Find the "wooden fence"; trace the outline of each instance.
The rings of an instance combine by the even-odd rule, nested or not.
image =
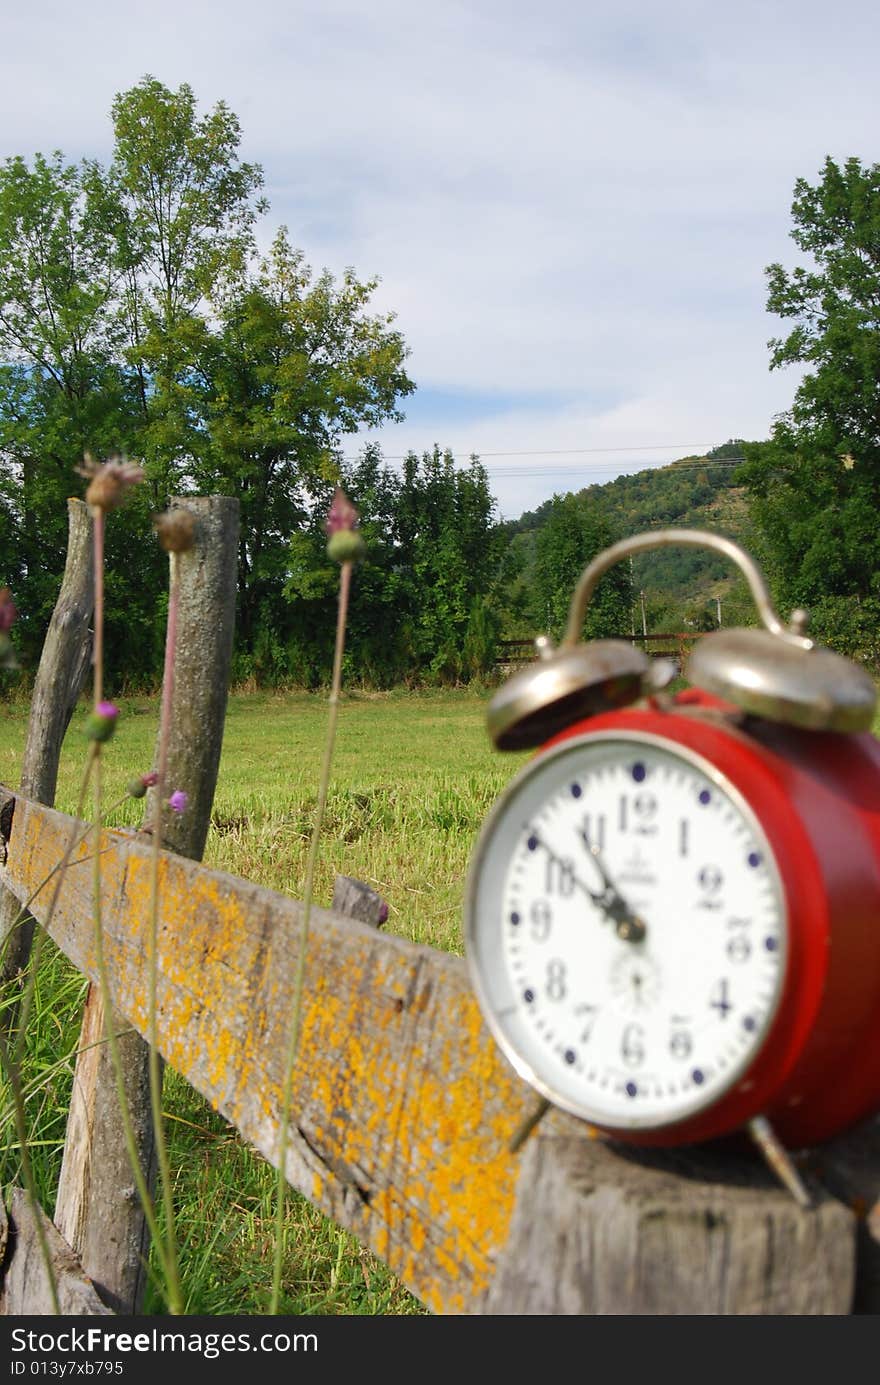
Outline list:
[[[874,1314],[880,1306],[880,1126],[877,1119],[798,1159],[814,1203],[801,1209],[751,1149],[731,1143],[665,1152],[636,1150],[598,1138],[585,1123],[553,1110],[515,1151],[511,1140],[536,1108],[536,1096],[504,1060],[482,1020],[463,959],[383,933],[371,921],[371,892],[342,880],[332,909],[313,909],[305,961],[303,1014],[285,1169],[289,1184],[378,1255],[431,1312],[445,1314]],[[192,841],[163,849],[160,860],[158,1047],[162,1055],[272,1164],[278,1166],[283,1063],[301,940],[300,901],[199,864],[201,847]],[[130,1172],[107,1155],[106,1080],[95,1070],[77,1085],[81,1107],[69,1124],[64,1197],[79,1210],[48,1225],[65,1313],[136,1310],[138,1287],[131,1266],[137,1223],[120,1232],[109,1263],[89,1224],[107,1225],[111,1201],[132,1207]],[[106,830],[101,840],[105,953],[118,1024],[135,1040],[131,1090],[143,1081],[151,847],[141,834]],[[61,859],[82,825],[27,795],[5,791],[0,802],[0,884],[22,902]],[[184,720],[178,746],[209,810],[225,704],[219,690],[226,654],[181,654],[188,718],[211,714],[211,733]],[[97,978],[88,843],[75,848],[49,920],[53,883],[40,891],[29,907],[61,949],[94,984]],[[3,1291],[5,1313],[50,1312],[31,1212],[19,1191],[10,1200]],[[232,599],[210,547],[230,544],[213,498],[200,504],[204,547],[180,577],[193,609]],[[228,650],[228,624],[212,622],[221,650]],[[198,665],[208,686],[187,685]]]
[[[694,641],[701,637],[702,632],[695,631],[683,632],[679,631],[638,634],[615,634],[608,637],[641,646],[653,658],[670,658],[675,660],[681,668]],[[495,665],[499,670],[508,671],[533,661],[538,657],[533,638],[498,641]]]

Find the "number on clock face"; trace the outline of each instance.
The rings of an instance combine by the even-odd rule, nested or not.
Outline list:
[[[486,822],[471,868],[466,907],[467,950],[477,992],[496,1036],[521,1074],[562,1107],[610,1128],[658,1127],[682,1120],[716,1101],[748,1068],[765,1037],[778,1003],[786,955],[786,922],[780,878],[768,841],[749,806],[709,763],[654,736],[624,732],[575,738],[544,754],[518,776]]]

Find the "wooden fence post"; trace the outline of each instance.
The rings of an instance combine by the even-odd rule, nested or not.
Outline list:
[[[192,511],[197,521],[196,546],[180,556],[178,624],[167,784],[190,795],[183,815],[165,814],[162,825],[163,847],[193,860],[201,859],[208,832],[222,744],[234,626],[239,518],[239,503],[231,497],[177,498],[171,505]],[[118,1313],[137,1314],[146,1288],[147,1230],[124,1142],[109,1051],[99,1040],[104,1033],[104,1012],[98,987],[92,986],[87,997],[54,1221],[106,1303]],[[119,1015],[114,1016],[125,1073],[126,1092],[142,1166],[151,1186],[154,1178],[154,1154],[148,1078],[149,1045]],[[145,822],[153,821],[148,799]]]
[[[20,777],[22,795],[50,806],[54,803],[61,746],[89,668],[91,649],[90,625],[94,604],[91,519],[85,501],[71,498],[68,503],[68,550],[61,587],[46,635],[34,685]],[[34,922],[29,916],[12,931],[20,910],[19,902],[6,889],[0,889],[0,984],[21,973],[29,958]]]
[[[334,912],[357,919],[374,927],[381,927],[387,919],[388,910],[387,905],[381,895],[363,882],[355,878],[343,875],[336,875],[331,907]]]

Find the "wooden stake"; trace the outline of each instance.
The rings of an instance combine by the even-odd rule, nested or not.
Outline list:
[[[68,502],[68,551],[61,586],[45,639],[33,691],[19,784],[24,797],[52,806],[54,802],[62,741],[88,674],[91,649],[90,625],[94,603],[92,560],[92,530],[87,504],[71,497]],[[0,984],[19,974],[28,963],[33,935],[33,919],[29,917],[15,925],[20,911],[19,901],[0,887]]]
[[[186,791],[190,799],[185,814],[164,813],[162,823],[163,847],[195,861],[201,858],[208,832],[222,744],[233,636],[237,568],[238,502],[228,496],[177,499],[172,504],[192,511],[198,524],[195,547],[180,556],[180,606],[166,784]],[[146,1286],[147,1241],[142,1208],[135,1192],[118,1113],[113,1074],[105,1044],[95,1042],[105,1029],[99,987],[91,986],[87,997],[55,1214],[57,1228],[80,1257],[84,1269],[107,1304],[120,1314],[138,1314]],[[149,1187],[155,1180],[153,1136],[148,1087],[149,1046],[119,1015],[113,1017],[121,1037],[127,1099]],[[148,797],[144,824],[151,825],[155,811]]]

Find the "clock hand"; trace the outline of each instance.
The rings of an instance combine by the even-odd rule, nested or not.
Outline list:
[[[604,893],[598,893],[591,889],[584,880],[574,873],[570,860],[565,861],[558,855],[540,835],[536,829],[527,825],[525,829],[529,836],[529,845],[534,844],[543,848],[551,860],[562,866],[564,864],[571,882],[582,890],[590,899],[608,915]]]
[[[645,924],[632,911],[617,891],[599,858],[595,848],[591,848],[584,836],[583,841],[594,856],[605,886],[602,892],[593,891],[578,875],[571,871],[572,882],[581,888],[595,905],[614,923],[617,934],[622,940],[636,942],[641,941],[645,935]],[[561,859],[549,846],[534,828],[527,828],[531,839],[545,850],[552,860],[561,863]]]
[[[634,912],[621,895],[609,874],[596,845],[590,844],[585,834],[581,833],[581,840],[592,856],[603,882],[604,892],[601,896],[592,895],[595,901],[615,923],[618,936],[625,941],[640,942],[645,938],[646,928],[644,921]]]

